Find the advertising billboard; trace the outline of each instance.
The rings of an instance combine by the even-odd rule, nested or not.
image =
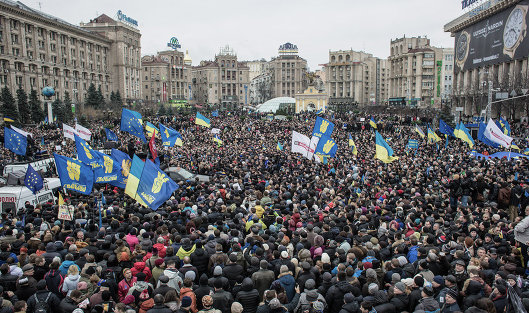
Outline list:
[[[502,11],[467,28],[455,34],[455,70],[456,72],[509,61],[526,57],[529,55],[529,38],[527,38],[527,29],[529,0],[525,0],[520,2],[515,6]]]

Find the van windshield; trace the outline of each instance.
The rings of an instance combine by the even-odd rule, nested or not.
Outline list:
[[[11,214],[12,213],[16,213],[16,206],[14,202],[2,202],[2,213],[5,213],[6,211],[6,209],[10,209]]]

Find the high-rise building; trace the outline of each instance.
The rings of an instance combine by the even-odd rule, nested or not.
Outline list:
[[[201,104],[215,105],[227,108],[239,105],[245,105],[249,104],[249,69],[246,63],[238,61],[237,56],[229,46],[220,49],[220,53],[216,55],[214,61],[201,61],[199,66],[193,67],[192,72],[192,90],[194,103]]]
[[[297,46],[290,43],[285,43],[279,47],[278,56],[274,58],[269,62],[272,84],[271,88],[272,92],[272,98],[277,97],[293,97],[298,93],[304,92],[307,87],[307,83],[308,81],[306,75],[308,71],[307,61],[299,56]]]
[[[246,62],[246,63],[249,68],[249,79],[250,81],[254,79],[256,77],[268,72],[269,67],[269,63],[264,59],[263,59],[251,61]]]
[[[454,49],[448,48],[443,50],[443,57],[441,65],[441,84],[440,93],[442,104],[442,106],[451,104],[451,99],[453,92],[454,58]]]
[[[329,51],[329,61],[325,66],[326,92],[330,95],[329,105],[337,110],[342,106],[359,105],[383,105],[387,99],[387,91],[388,75],[386,60],[379,59],[368,53],[350,50],[340,51]]]
[[[441,98],[438,81],[441,79],[438,61],[443,61],[443,49],[434,47],[430,45],[430,38],[420,37],[405,37],[392,40],[390,46],[390,56],[388,60],[390,67],[389,92],[389,104],[393,105],[397,104],[402,105],[408,104],[414,106],[436,106],[440,105]]]

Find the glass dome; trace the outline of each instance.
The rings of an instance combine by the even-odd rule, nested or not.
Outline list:
[[[273,99],[269,100],[264,103],[257,106],[256,111],[259,112],[268,112],[275,113],[280,107],[282,105],[288,106],[295,105],[296,100],[294,98],[288,97],[278,97]]]

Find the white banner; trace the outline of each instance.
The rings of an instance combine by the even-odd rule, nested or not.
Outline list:
[[[513,138],[504,134],[495,123],[492,119],[489,119],[489,121],[484,132],[484,136],[490,140],[506,148],[510,146],[513,139]]]
[[[11,129],[21,134],[26,137],[29,135],[30,137],[34,137],[33,136],[32,134],[18,128],[12,125],[11,124]]]
[[[78,136],[87,141],[90,141],[91,135],[91,131],[88,129],[76,123],[76,127],[75,129],[78,135]]]
[[[212,134],[219,134],[221,132],[220,129],[216,128],[212,128],[211,131]]]
[[[293,131],[292,136],[291,151],[295,153],[295,152],[300,153],[304,156],[306,157],[310,147],[310,141],[309,137],[295,131]]]
[[[72,127],[68,125],[63,123],[63,127],[64,137],[74,140],[76,140],[75,139],[74,135],[77,134],[76,130]]]
[[[307,151],[307,155],[306,157],[310,160],[313,158],[315,150],[319,142],[320,138],[315,136],[313,136],[310,141],[309,150]],[[319,157],[318,158],[319,160]]]

